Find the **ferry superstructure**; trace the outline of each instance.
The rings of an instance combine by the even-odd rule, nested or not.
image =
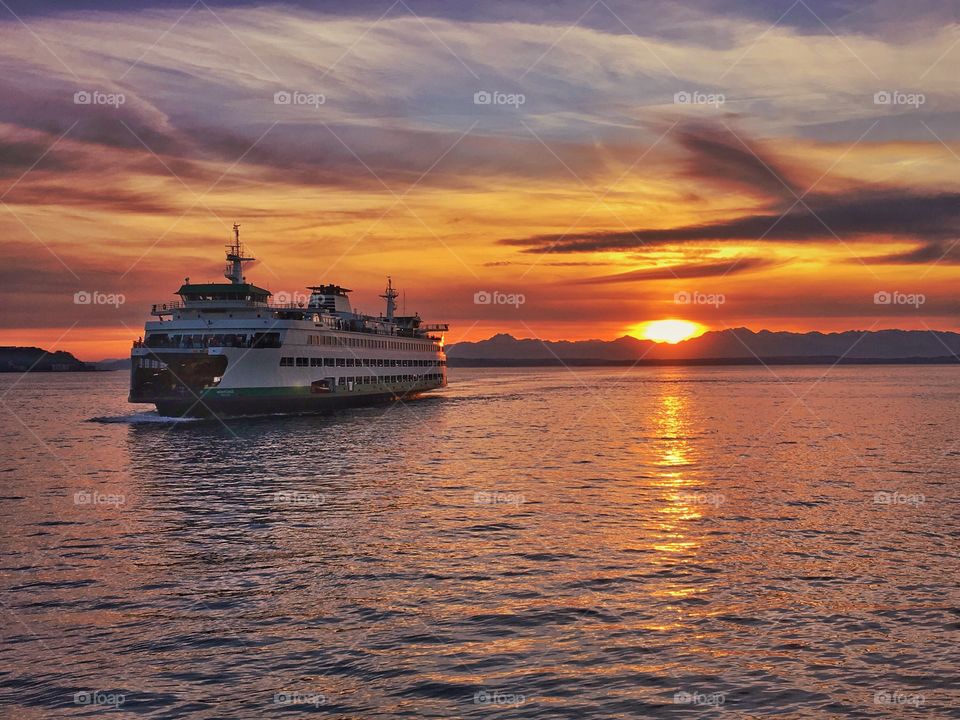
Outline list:
[[[395,313],[398,294],[389,279],[382,297],[386,302],[385,314],[377,317],[353,312],[346,288],[328,283],[309,287],[309,299],[298,303],[273,303],[271,291],[246,282],[243,265],[255,259],[246,255],[239,236],[239,225],[234,225],[233,243],[227,249],[226,283],[190,283],[188,277],[177,292],[181,301],[154,305],[151,314],[158,319],[146,322],[144,336],[133,345],[129,402],[155,404],[159,413],[166,416],[197,416],[278,413],[314,413],[336,408],[400,400],[446,386],[445,324],[424,325],[419,315],[399,316]]]

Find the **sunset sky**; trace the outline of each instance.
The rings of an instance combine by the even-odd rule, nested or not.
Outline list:
[[[453,325],[447,342],[482,339],[498,332],[548,339],[617,338],[646,321],[678,317],[713,329],[746,326],[756,330],[959,329],[957,281],[960,259],[960,10],[941,3],[718,0],[692,3],[597,0],[538,2],[179,3],[63,2],[0,2],[0,142],[1,344],[66,349],[88,360],[125,356],[154,303],[168,301],[183,280],[222,280],[223,250],[235,221],[257,261],[247,278],[279,294],[330,281],[353,288],[354,306],[378,314],[386,274],[405,292],[406,310]],[[124,296],[122,306],[75,304],[78,290]],[[477,292],[522,296],[523,303],[475,303]]]

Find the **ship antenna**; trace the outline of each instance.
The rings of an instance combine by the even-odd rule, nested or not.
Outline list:
[[[243,263],[254,261],[253,257],[245,257],[239,234],[240,224],[234,222],[233,227],[234,239],[232,244],[228,247],[226,268],[224,274],[233,284],[242,284],[245,279],[243,275]]]
[[[392,280],[390,276],[388,276],[388,284],[384,294],[379,296],[387,301],[386,308],[386,319],[393,322],[396,304],[395,301],[399,294],[396,290],[392,288]]]

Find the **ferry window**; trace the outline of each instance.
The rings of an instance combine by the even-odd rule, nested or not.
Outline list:
[[[346,362],[346,366],[350,367],[354,367],[355,365],[355,359],[353,358],[347,358]]]
[[[294,361],[293,357],[281,357],[280,362],[280,366],[284,367],[285,366],[294,366]]]
[[[296,357],[296,367],[305,367],[309,366],[309,359],[305,357]]]
[[[335,363],[334,362],[334,358],[326,357],[328,358],[323,358],[323,366],[326,367],[333,367]]]
[[[310,366],[313,367],[318,367],[322,365],[322,358],[319,358],[314,357],[310,358]]]
[[[338,382],[339,385],[344,385],[345,383],[345,379],[344,377],[340,377],[337,382]]]
[[[345,367],[346,363],[344,358],[337,358],[336,361],[336,366],[339,367]]]

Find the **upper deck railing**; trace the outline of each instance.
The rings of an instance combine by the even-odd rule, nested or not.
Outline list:
[[[415,327],[390,325],[389,329],[377,325],[367,326],[363,315],[354,320],[326,316],[323,320],[324,329],[329,330],[392,337],[401,337],[439,342],[443,338],[439,334],[449,331],[449,325],[445,323],[428,324]],[[311,308],[302,302],[280,303],[273,303],[249,300],[212,300],[204,301],[192,300],[188,302],[176,301],[153,305],[151,311],[152,316],[163,317],[184,310],[201,310],[212,307],[264,310],[268,312],[302,312],[306,314],[324,314],[324,308]],[[383,318],[368,318],[375,322],[385,322]]]
[[[216,300],[202,301],[192,300],[188,303],[181,301],[175,301],[153,304],[151,314],[158,316],[169,315],[176,311],[181,311],[187,309],[201,309],[214,307],[247,308],[251,309],[312,311],[321,312],[320,308],[309,308],[303,303],[266,303],[248,300]]]

